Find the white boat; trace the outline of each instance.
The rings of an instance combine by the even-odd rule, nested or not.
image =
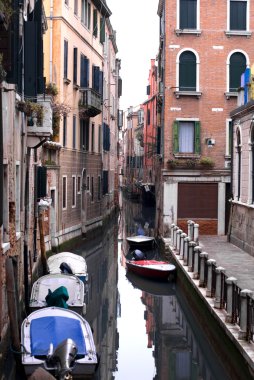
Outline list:
[[[77,312],[84,315],[86,312],[86,304],[84,303],[85,289],[84,283],[77,276],[65,274],[51,274],[40,277],[33,285],[31,293],[29,306],[31,311],[45,307],[50,306],[60,306],[60,303],[64,308],[65,306]],[[48,297],[47,297],[49,293],[54,293]]]
[[[153,237],[142,235],[137,235],[135,236],[130,236],[126,238],[127,241],[131,247],[148,247],[153,245],[155,241],[155,238]]]
[[[60,252],[62,253],[55,254],[49,257],[47,261],[48,268],[48,272],[51,274],[58,273],[63,273],[63,272],[76,275],[77,276],[85,282],[88,281],[88,276],[86,260],[81,256],[77,254],[75,254],[71,252]]]
[[[84,318],[74,311],[56,307],[51,307],[33,311],[23,322],[21,328],[21,343],[23,347],[22,360],[26,375],[29,376],[39,367],[43,367],[54,376],[60,379],[71,378],[84,378],[85,375],[91,375],[95,372],[98,365],[98,359],[91,329],[89,324]]]

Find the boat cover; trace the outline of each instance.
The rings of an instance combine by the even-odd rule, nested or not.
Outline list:
[[[69,299],[69,296],[67,288],[63,286],[60,286],[52,292],[49,288],[48,291],[48,293],[45,299],[47,303],[47,306],[54,306],[63,308],[67,309],[68,307],[68,305],[66,301]]]
[[[50,343],[53,343],[54,350],[57,346],[57,345],[66,339],[70,338],[76,343],[78,350],[78,355],[87,355],[86,346],[80,321],[75,319],[66,317],[58,316],[50,316],[34,319],[31,322],[30,332],[31,342],[31,352],[32,356],[44,356],[48,354]]]

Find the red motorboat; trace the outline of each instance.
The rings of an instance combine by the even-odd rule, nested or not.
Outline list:
[[[144,277],[155,280],[164,281],[169,281],[175,279],[176,272],[176,268],[175,265],[169,263],[164,261],[152,260],[126,260],[126,262],[127,270]]]

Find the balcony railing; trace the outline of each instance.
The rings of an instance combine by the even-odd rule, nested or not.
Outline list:
[[[100,94],[93,89],[91,88],[80,88],[79,90],[80,94],[79,105],[79,113],[81,118],[84,117],[94,117],[96,116],[102,112],[102,98]]]

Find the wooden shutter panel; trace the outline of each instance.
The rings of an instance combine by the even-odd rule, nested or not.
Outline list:
[[[106,18],[102,17],[100,19],[100,43],[104,43],[105,41],[105,19]]]
[[[102,97],[103,95],[103,71],[99,70],[99,92]]]
[[[68,41],[64,40],[64,78],[67,79],[68,77]]]
[[[93,34],[96,38],[98,34],[98,28],[97,15],[97,11],[95,8],[93,11]]]
[[[195,152],[196,154],[200,154],[201,150],[200,137],[200,123],[201,122],[197,121],[195,123]]]
[[[85,87],[89,88],[89,58],[88,60],[85,56],[84,58],[85,70]]]
[[[37,97],[37,39],[37,27],[36,22],[32,21],[28,21],[24,23],[25,44],[24,61],[24,74],[25,78],[24,85],[24,90],[25,96],[35,98]]]
[[[77,82],[77,48],[74,48],[73,51],[73,81],[75,85]]]
[[[179,122],[177,121],[176,120],[173,124],[173,153],[178,153],[179,151],[179,141],[178,137],[179,129]]]
[[[47,168],[43,166],[38,166],[37,169],[37,198],[42,198],[46,196],[47,194]]]

